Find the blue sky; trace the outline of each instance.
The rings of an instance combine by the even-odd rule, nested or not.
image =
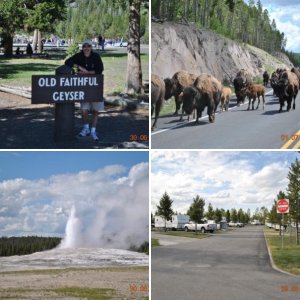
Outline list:
[[[278,29],[282,32],[284,32],[287,39],[287,44],[286,49],[295,52],[300,53],[300,4],[299,0],[261,0],[264,9],[266,9],[269,11],[270,19],[275,19]]]
[[[142,151],[127,152],[123,151],[92,152],[66,151],[57,152],[26,151],[22,152],[0,152],[0,181],[18,177],[26,179],[37,179],[46,178],[52,175],[55,175],[67,173],[76,173],[83,170],[87,170],[94,171],[107,165],[111,165],[120,164],[128,168],[136,164],[144,161],[148,161],[148,152]]]
[[[166,190],[174,202],[174,210],[185,214],[193,199],[197,194],[201,196],[206,200],[206,204],[211,203],[215,207],[227,209],[236,208],[249,209],[253,212],[258,207],[265,206],[270,209],[277,194],[281,190],[285,191],[288,183],[287,176],[290,164],[295,161],[296,157],[300,158],[299,153],[287,151],[244,151],[240,152],[234,151],[203,151],[199,152],[193,151],[187,151],[183,152],[179,151],[153,151],[151,157],[151,209],[154,213],[159,200]]]
[[[109,230],[115,230],[110,219],[114,218],[114,224],[123,224],[123,237],[125,238],[138,231],[143,238],[148,237],[147,228],[148,224],[149,206],[148,188],[149,182],[149,166],[148,151],[96,151],[60,151],[50,152],[38,151],[14,152],[0,151],[0,236],[25,235],[64,236],[66,224],[73,206],[76,212],[76,216],[84,226],[82,235],[95,235],[100,240],[102,235]]]

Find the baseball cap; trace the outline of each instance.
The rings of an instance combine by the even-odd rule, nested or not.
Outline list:
[[[87,45],[92,47],[92,43],[91,40],[86,40],[82,43],[82,47],[86,46]]]

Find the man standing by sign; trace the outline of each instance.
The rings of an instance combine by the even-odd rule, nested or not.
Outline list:
[[[65,63],[67,66],[78,68],[78,74],[102,74],[103,70],[104,70],[103,63],[100,56],[96,53],[92,51],[92,42],[88,40],[82,43],[82,51],[74,55],[66,60]],[[103,110],[103,102],[85,102],[81,104],[83,127],[79,134],[82,137],[90,135],[94,140],[98,140],[98,137],[96,133],[96,128],[98,116],[99,111]],[[92,119],[91,130],[89,124],[88,113],[90,109],[92,112]]]

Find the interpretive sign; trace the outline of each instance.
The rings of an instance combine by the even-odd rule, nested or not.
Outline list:
[[[32,104],[51,103],[62,103],[85,102],[92,102],[103,101],[103,75],[36,75],[32,75]]]

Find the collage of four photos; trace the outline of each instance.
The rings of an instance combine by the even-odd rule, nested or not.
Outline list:
[[[0,299],[72,300],[133,299],[166,300],[247,300],[300,299],[300,112],[300,2],[292,0],[202,0],[182,1],[158,0],[0,0]]]

